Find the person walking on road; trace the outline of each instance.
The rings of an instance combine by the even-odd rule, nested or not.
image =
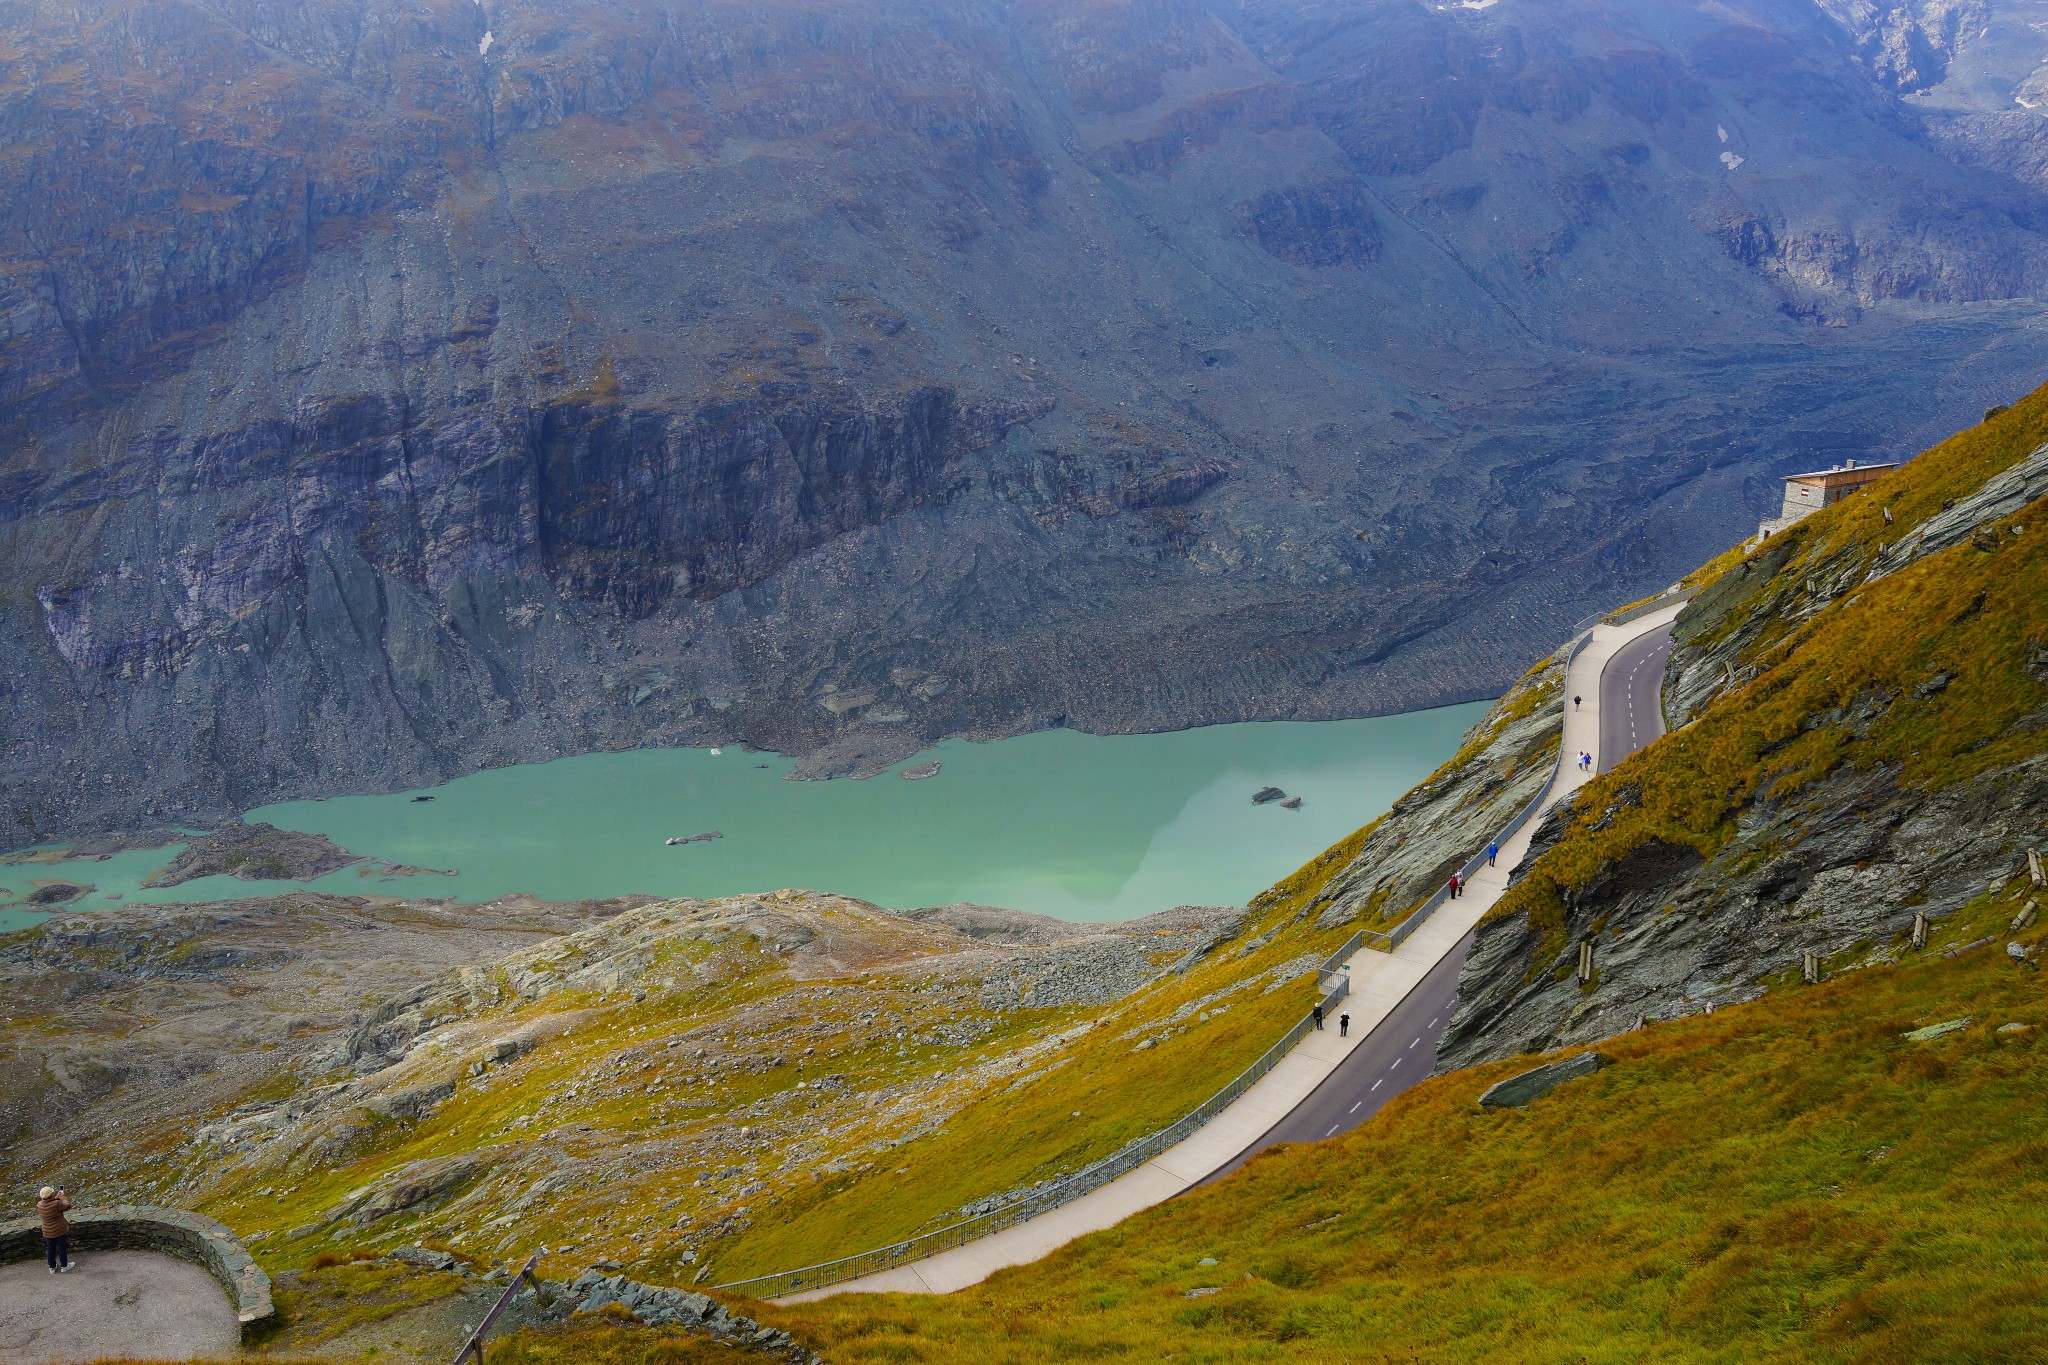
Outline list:
[[[1579,695],[1574,695],[1573,700],[1572,698],[1574,711],[1580,710],[1581,698]]]
[[[60,1188],[45,1186],[40,1191],[36,1209],[45,1243],[46,1258],[51,1275],[67,1272],[71,1267],[68,1255],[68,1239],[69,1227],[66,1215],[72,1206],[65,1191]]]
[[[1348,1012],[1340,1014],[1339,1018],[1340,1028],[1340,1037],[1348,1037],[1348,1030],[1350,1019]]]
[[[1312,1017],[1315,1030],[1322,1031],[1324,1027],[1324,1009],[1319,1003],[1313,1008]]]
[[[1461,883],[1458,875],[1454,874],[1446,882],[1447,899],[1455,899],[1459,897],[1461,889]]]
[[[1487,861],[1489,867],[1496,866],[1496,861],[1499,849],[1497,842],[1490,842],[1487,848]]]

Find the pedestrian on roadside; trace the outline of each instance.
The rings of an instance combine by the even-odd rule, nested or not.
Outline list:
[[[1452,899],[1458,898],[1460,891],[1460,881],[1456,874],[1452,874],[1446,884],[1447,898]]]
[[[1574,695],[1573,699],[1573,707],[1574,711],[1580,710],[1581,698],[1579,695]]]
[[[1487,849],[1487,861],[1489,867],[1495,866],[1498,853],[1498,847],[1497,842],[1489,842]]]
[[[45,1244],[47,1264],[52,1275],[66,1272],[72,1267],[68,1255],[68,1239],[69,1227],[66,1215],[72,1206],[67,1194],[62,1188],[46,1186],[40,1190],[36,1208]]]
[[[1324,1009],[1319,1003],[1313,1008],[1312,1015],[1314,1027],[1317,1031],[1322,1031],[1324,1027]]]
[[[1348,1037],[1348,1030],[1350,1019],[1348,1012],[1340,1014],[1340,1037]]]

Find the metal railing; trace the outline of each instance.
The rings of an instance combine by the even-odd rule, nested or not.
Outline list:
[[[465,1341],[451,1365],[462,1365],[473,1358],[476,1365],[484,1365],[483,1340],[502,1312],[510,1305],[524,1283],[531,1282],[538,1286],[538,1281],[533,1272],[539,1258],[546,1248],[533,1252],[512,1278],[503,1294]]]
[[[1304,1015],[1287,1033],[1229,1083],[1174,1123],[1135,1140],[1111,1155],[995,1210],[864,1253],[801,1268],[717,1285],[716,1289],[741,1292],[763,1300],[831,1285],[904,1265],[992,1234],[1082,1197],[1143,1165],[1197,1132],[1272,1070],[1315,1025],[1314,1013]],[[1326,1014],[1349,994],[1347,978],[1326,993],[1317,1006]]]

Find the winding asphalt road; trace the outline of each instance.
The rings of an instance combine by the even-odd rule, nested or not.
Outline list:
[[[1277,1143],[1316,1141],[1348,1131],[1374,1116],[1390,1099],[1429,1075],[1435,1066],[1437,1044],[1450,1017],[1460,970],[1472,937],[1468,934],[1336,1068],[1320,1086],[1255,1144],[1199,1183],[1205,1185],[1232,1173],[1258,1152]],[[1333,1017],[1326,1026],[1334,1030],[1341,1025]]]
[[[1660,688],[1672,646],[1671,629],[1668,625],[1649,632],[1621,647],[1603,670],[1600,680],[1600,731],[1597,771],[1606,772],[1665,733]]]
[[[1257,1152],[1278,1143],[1317,1141],[1347,1131],[1370,1119],[1388,1100],[1431,1074],[1436,1064],[1436,1047],[1454,1006],[1458,979],[1472,937],[1468,934],[1337,1067],[1310,1096],[1246,1151],[1200,1183],[1206,1184],[1234,1171]],[[1624,644],[1604,666],[1599,677],[1598,771],[1606,771],[1665,733],[1660,686],[1672,645],[1670,625],[1664,625]]]
[[[1341,1039],[1335,1019],[1291,1048],[1266,1075],[1190,1136],[1108,1183],[1017,1224],[912,1261],[804,1289],[800,1280],[775,1302],[795,1302],[859,1292],[949,1293],[981,1281],[996,1270],[1033,1261],[1080,1236],[1110,1227],[1234,1167],[1278,1141],[1319,1141],[1358,1126],[1404,1089],[1430,1074],[1474,927],[1506,889],[1508,871],[1526,850],[1534,827],[1527,823],[1502,841],[1500,866],[1477,870],[1463,898],[1440,907],[1390,953],[1361,949],[1342,967],[1351,984],[1346,1006],[1360,1022],[1360,1031]],[[1592,703],[1564,715],[1565,754],[1593,753],[1606,767],[1662,734],[1659,692],[1670,623],[1683,607],[1679,597],[1626,624],[1596,626],[1572,658],[1566,685]],[[1566,762],[1545,790],[1545,801],[1555,801],[1593,778]]]

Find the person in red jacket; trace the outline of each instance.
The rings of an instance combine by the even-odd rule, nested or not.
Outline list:
[[[70,1270],[71,1264],[68,1255],[68,1239],[69,1227],[66,1215],[72,1206],[64,1189],[46,1186],[41,1189],[36,1208],[45,1243],[47,1264],[52,1275]]]

